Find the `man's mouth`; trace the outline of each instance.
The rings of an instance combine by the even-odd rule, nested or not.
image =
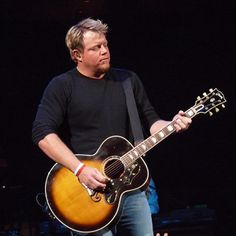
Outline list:
[[[105,62],[109,61],[109,58],[104,58],[99,61],[101,62]]]

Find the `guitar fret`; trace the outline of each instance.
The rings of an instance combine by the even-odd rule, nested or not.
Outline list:
[[[142,151],[141,146],[137,146],[136,149],[138,152],[140,157],[143,153],[143,149]]]
[[[145,153],[149,150],[149,144],[147,139],[145,142],[145,151],[144,149]]]
[[[147,139],[146,141],[148,149],[149,150],[153,147],[153,143],[151,139]]]

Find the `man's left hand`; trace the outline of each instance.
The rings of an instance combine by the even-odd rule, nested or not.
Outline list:
[[[192,119],[186,116],[185,112],[181,110],[174,116],[173,121],[175,121],[174,125],[176,129],[176,131],[177,133],[187,130],[192,122]]]

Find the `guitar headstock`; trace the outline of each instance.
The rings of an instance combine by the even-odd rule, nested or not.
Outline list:
[[[196,113],[205,113],[203,114],[209,113],[209,115],[213,115],[213,112],[219,112],[219,107],[225,108],[224,102],[225,104],[226,102],[226,100],[223,93],[216,88],[214,89],[209,89],[209,93],[204,92],[202,97],[198,96],[196,101],[195,104],[194,109]]]

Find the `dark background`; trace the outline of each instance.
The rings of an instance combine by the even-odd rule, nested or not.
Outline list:
[[[0,204],[1,222],[6,224],[24,219],[34,222],[44,217],[36,202],[35,195],[39,192],[43,192],[45,177],[53,163],[48,159],[31,143],[31,127],[42,92],[52,76],[59,74],[74,66],[65,47],[64,38],[67,31],[73,24],[86,17],[100,18],[109,25],[109,45],[112,57],[112,66],[135,70],[142,80],[154,106],[164,119],[170,119],[180,109],[187,109],[194,105],[197,96],[215,87],[222,91],[227,99],[226,108],[212,117],[207,115],[194,118],[191,128],[185,133],[174,135],[151,151],[147,161],[157,186],[161,210],[160,214],[164,214],[176,209],[182,209],[203,206],[216,210],[217,220],[217,230],[223,235],[233,235],[235,221],[235,154],[235,142],[234,140],[236,111],[234,78],[235,74],[235,33],[236,23],[235,12],[236,8],[233,1],[183,0],[156,0],[116,1],[94,0],[80,1],[76,0],[40,1],[0,1],[1,44],[1,78],[0,97],[1,107],[0,164]]]

